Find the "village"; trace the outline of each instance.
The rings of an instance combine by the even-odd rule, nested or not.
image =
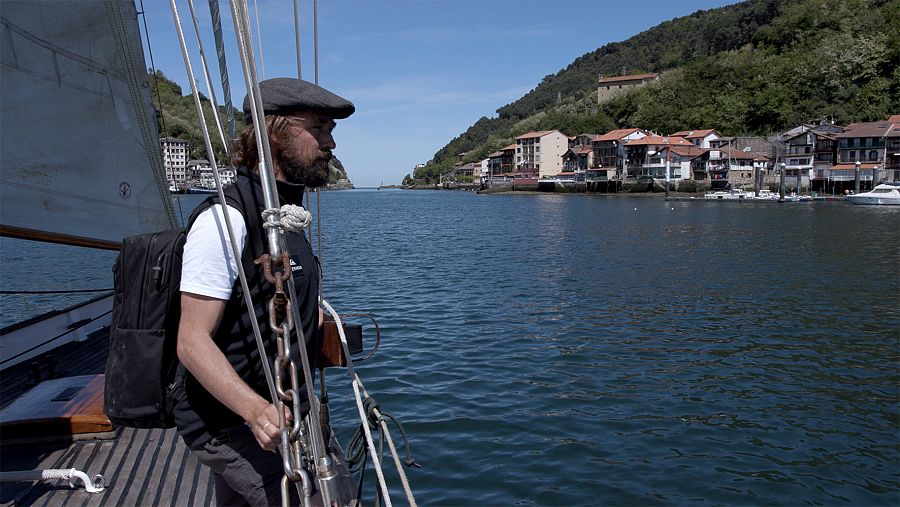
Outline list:
[[[832,195],[855,191],[872,189],[879,183],[900,181],[900,115],[892,115],[882,121],[837,125],[831,121],[803,124],[769,137],[724,136],[714,129],[683,130],[666,135],[638,128],[617,129],[604,133],[584,133],[572,135],[555,130],[529,132],[516,137],[515,142],[475,162],[462,163],[466,153],[459,154],[459,160],[452,169],[441,175],[434,188],[465,189],[479,188],[487,191],[528,190],[610,192],[673,191],[691,193],[731,189],[777,189],[781,184],[790,192]],[[655,73],[598,79],[598,103],[659,78]]]

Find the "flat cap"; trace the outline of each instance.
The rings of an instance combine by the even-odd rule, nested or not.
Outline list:
[[[343,119],[349,117],[355,110],[355,106],[349,101],[337,95],[322,87],[304,80],[295,78],[274,78],[262,81],[259,84],[264,114],[287,114],[299,111],[311,111],[320,113],[334,119]],[[252,123],[252,118],[249,95],[244,98],[243,105],[244,119],[247,124]]]

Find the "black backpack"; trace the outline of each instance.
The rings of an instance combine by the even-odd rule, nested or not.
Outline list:
[[[174,426],[172,391],[183,378],[176,351],[180,311],[180,289],[183,249],[187,232],[200,212],[218,202],[217,196],[211,196],[193,212],[187,226],[125,238],[113,267],[114,279],[114,298],[109,337],[109,352],[105,373],[105,411],[110,420],[117,425],[140,428],[169,428]],[[234,194],[238,191],[235,185],[226,189],[226,203],[238,209],[243,209]],[[248,242],[254,232],[248,229]]]

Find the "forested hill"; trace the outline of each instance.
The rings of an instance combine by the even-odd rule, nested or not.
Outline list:
[[[454,164],[459,153],[468,153],[464,161],[476,161],[514,141],[515,136],[533,130],[558,129],[569,135],[600,133],[616,128],[637,127],[665,133],[689,129],[714,128],[724,135],[752,134],[763,135],[826,117],[842,122],[879,119],[900,109],[900,0],[751,0],[734,5],[699,12],[663,23],[622,42],[611,43],[582,56],[557,73],[546,77],[521,99],[498,109],[495,118],[483,117],[439,151],[424,169],[416,169],[415,178],[428,181]],[[660,81],[597,106],[596,93],[598,76],[661,72]]]
[[[185,140],[190,142],[190,159],[207,159],[206,149],[199,123],[193,98],[190,94],[184,95],[181,87],[166,77],[161,70],[157,70],[155,75],[150,72],[149,77],[153,104],[157,111],[157,119],[160,137],[173,137]],[[223,164],[227,162],[225,154],[212,113],[211,102],[201,94],[201,104],[204,110],[204,115],[218,163]],[[347,178],[346,172],[338,159],[334,158],[329,178],[330,184]],[[246,128],[243,121],[243,112],[233,107],[237,136]],[[225,129],[225,106],[220,106],[220,118]],[[242,101],[243,97],[232,99]]]

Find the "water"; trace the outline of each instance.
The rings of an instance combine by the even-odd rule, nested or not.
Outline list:
[[[409,474],[420,505],[719,505],[898,505],[900,490],[900,210],[833,203],[791,204],[670,203],[647,197],[480,195],[452,192],[358,191],[322,194],[326,298],[341,312],[363,311],[377,315],[385,338],[376,358],[357,369],[382,408],[404,421],[415,458],[425,466]],[[30,257],[3,240],[3,289],[38,279],[42,284],[84,276],[75,286],[109,284],[109,258],[103,268],[67,267],[50,270],[9,268],[12,255]],[[329,380],[339,434],[346,440],[354,411],[343,370],[333,370]]]

